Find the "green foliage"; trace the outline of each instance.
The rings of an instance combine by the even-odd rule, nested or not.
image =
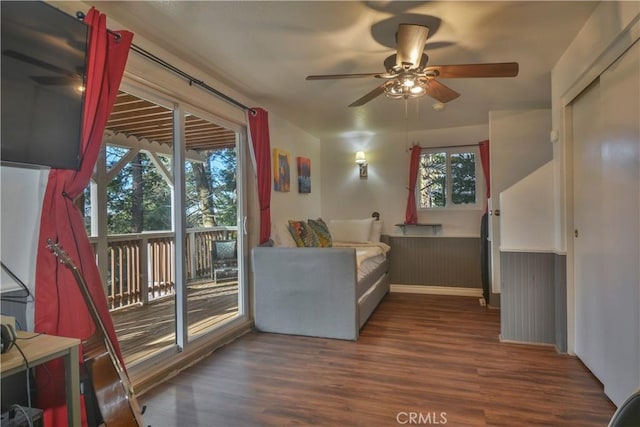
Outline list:
[[[472,153],[459,153],[450,155],[451,166],[452,188],[451,194],[452,198],[452,203],[457,205],[462,204],[474,204],[476,201],[476,168],[475,155]]]
[[[145,231],[171,231],[172,194],[171,189],[147,154],[141,153],[119,171],[107,186],[107,221],[109,234],[124,234]],[[236,182],[237,157],[234,149],[207,150],[208,161],[203,164],[185,163],[186,207],[187,227],[198,227],[220,225],[237,226],[237,205]],[[129,149],[107,146],[107,165],[109,169],[115,166],[127,153]],[[87,187],[84,206],[86,228],[90,233],[90,193]],[[161,157],[161,161],[167,170],[171,169],[170,159]],[[213,222],[205,223],[209,209]],[[133,191],[137,185],[141,186],[141,192]],[[140,212],[142,218],[136,218],[136,212]],[[140,175],[133,173],[137,166]]]
[[[237,157],[235,149],[231,148],[226,148],[213,151],[209,153],[209,163],[211,172],[212,184],[212,195],[216,222],[218,225],[237,226],[237,194],[236,190],[237,186],[236,178],[237,164]]]
[[[133,161],[124,166],[107,186],[107,221],[109,234],[119,234],[134,233],[142,231],[160,231],[171,230],[171,190],[166,182],[147,154],[141,152]],[[128,150],[116,147],[107,146],[107,165],[114,165]],[[134,216],[134,207],[137,203],[140,207],[142,215],[141,228]],[[140,183],[135,182],[133,172],[133,165],[140,167]],[[142,200],[134,194],[134,185],[142,185]],[[169,168],[170,164],[169,159],[161,158],[164,165]]]
[[[456,153],[439,152],[421,154],[418,180],[419,190],[419,204],[420,208],[446,207],[448,202],[454,205],[472,204],[476,203],[476,161],[474,153]],[[450,199],[447,198],[447,179],[450,179],[451,193]],[[449,174],[447,174],[447,162],[449,162]]]
[[[419,202],[421,208],[444,207],[446,204],[446,153],[443,152],[439,153],[430,153],[422,154],[420,158],[419,177]]]
[[[234,149],[221,149],[219,150],[209,150],[205,152],[208,159],[204,164],[194,164],[189,162],[185,165],[186,183],[186,215],[188,227],[205,227],[225,225],[236,225],[235,186],[236,155]],[[232,212],[231,218],[227,217],[230,211]]]

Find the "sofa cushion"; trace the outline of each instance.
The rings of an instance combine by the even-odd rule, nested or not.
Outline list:
[[[370,234],[369,241],[374,242],[379,242],[381,237],[382,229],[382,221],[380,220],[373,220]]]
[[[310,219],[307,221],[309,226],[312,228],[316,235],[318,240],[318,245],[321,247],[332,247],[332,237],[329,230],[328,226],[321,218],[315,219],[317,220]]]
[[[289,224],[282,222],[273,222],[272,225],[271,234],[271,238],[273,241],[273,246],[278,247],[289,247],[293,248],[298,246],[292,235],[289,229]]]
[[[315,233],[311,227],[305,221],[301,221],[289,220],[289,230],[298,247],[315,247],[319,246],[318,239]]]

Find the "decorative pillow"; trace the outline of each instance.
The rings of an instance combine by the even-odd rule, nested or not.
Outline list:
[[[329,223],[329,229],[333,241],[360,243],[364,243],[369,242],[371,232],[372,224],[374,220],[373,218],[365,218],[367,219],[351,220],[331,220]]]
[[[372,226],[370,234],[369,241],[374,242],[379,242],[380,240],[382,229],[382,221],[378,220],[374,220],[372,223]]]
[[[311,227],[304,221],[299,221],[289,220],[289,230],[298,247],[315,247],[319,246],[317,237],[315,233]]]
[[[288,224],[283,222],[274,222],[272,225],[271,234],[271,238],[275,247],[297,247],[296,242],[290,233]]]
[[[329,229],[326,223],[320,218],[316,220],[310,219],[307,221],[309,226],[310,226],[317,236],[318,244],[321,247],[332,247],[332,237],[330,233]]]
[[[233,259],[237,258],[237,245],[235,240],[225,240],[221,241],[214,241],[213,244],[214,259],[218,260],[229,259]]]

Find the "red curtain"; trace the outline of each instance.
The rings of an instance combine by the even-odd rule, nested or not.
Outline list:
[[[411,157],[410,159],[408,197],[404,224],[416,224],[418,219],[417,216],[417,211],[415,194],[421,151],[421,147],[415,144],[411,149]]]
[[[260,108],[252,108],[248,113],[248,118],[250,130],[250,136],[255,158],[256,171],[258,187],[258,192],[260,211],[260,244],[266,243],[270,237],[271,226],[270,213],[271,187],[271,171],[270,140],[268,120],[268,112]]]
[[[490,161],[489,140],[484,140],[479,143],[479,147],[480,157],[486,184],[486,196],[488,200],[491,197],[490,191]],[[488,210],[488,201],[485,204],[485,212],[489,211]]]
[[[35,332],[86,339],[93,335],[95,328],[94,324],[70,269],[60,264],[55,257],[47,248],[47,240],[51,239],[59,244],[74,262],[84,278],[110,338],[119,355],[122,359],[92,247],[85,231],[83,217],[73,201],[84,191],[90,180],[99,153],[105,127],[118,91],[133,36],[131,32],[119,31],[119,39],[107,32],[105,15],[92,8],[84,19],[89,27],[89,43],[87,57],[87,75],[81,145],[81,163],[79,171],[51,169],[43,202],[36,265],[35,316]],[[67,418],[65,402],[64,367],[60,360],[49,363],[46,368],[39,371],[37,377],[38,407],[45,409],[45,426],[67,426]]]

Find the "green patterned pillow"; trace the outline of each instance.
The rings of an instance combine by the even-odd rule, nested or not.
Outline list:
[[[299,221],[289,220],[289,230],[295,241],[298,247],[315,247],[319,246],[317,237],[315,233],[311,227],[304,221]]]
[[[308,224],[316,234],[318,241],[320,247],[332,247],[332,238],[328,227],[326,223],[320,218],[316,220],[309,219]]]

